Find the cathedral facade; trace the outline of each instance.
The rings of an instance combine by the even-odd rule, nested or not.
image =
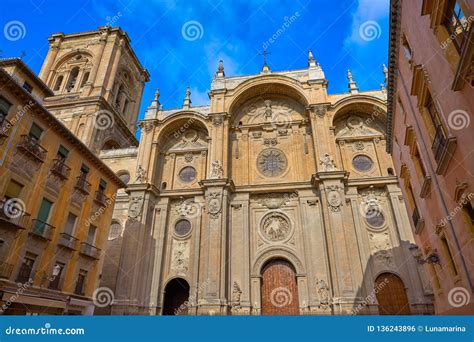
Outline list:
[[[258,75],[227,77],[221,62],[211,85],[210,105],[192,107],[189,88],[180,109],[164,110],[157,93],[140,124],[141,134],[139,147],[101,152],[102,159],[117,172],[129,175],[128,189],[118,194],[101,285],[114,290],[115,300],[111,307],[97,311],[115,314],[204,314],[208,315],[313,314],[424,314],[432,312],[432,291],[417,259],[420,253],[414,244],[409,221],[391,159],[385,148],[386,95],[384,90],[360,92],[349,71],[349,93],[329,95],[323,71],[310,52],[307,69],[292,71],[272,72],[266,64]]]
[[[51,35],[49,53],[39,76],[55,94],[45,100],[45,106],[112,169],[127,186],[116,194],[112,223],[110,227],[100,283],[114,297],[108,306],[96,304],[96,314],[135,314],[158,315],[197,314],[209,315],[312,314],[432,314],[432,291],[419,259],[421,254],[414,243],[408,216],[390,155],[386,151],[386,90],[359,91],[350,71],[348,93],[328,94],[324,72],[310,51],[307,67],[298,70],[273,72],[266,63],[258,74],[226,77],[223,62],[219,63],[209,91],[210,105],[192,107],[190,90],[186,91],[181,109],[166,109],[160,104],[158,90],[139,125],[140,141],[135,138],[135,125],[144,84],[149,76],[134,54],[126,34],[118,28],[103,27],[96,31],[67,35]]]

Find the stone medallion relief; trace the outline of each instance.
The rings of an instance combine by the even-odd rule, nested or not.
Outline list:
[[[276,213],[271,213],[264,217],[261,223],[260,231],[264,238],[268,240],[273,242],[277,242],[285,240],[289,235],[291,226],[289,221],[287,217],[281,213],[275,212]]]
[[[171,270],[173,274],[184,275],[188,272],[189,256],[190,253],[189,248],[189,241],[179,241],[173,240],[172,260],[171,263]]]

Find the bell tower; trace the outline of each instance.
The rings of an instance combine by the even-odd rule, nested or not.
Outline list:
[[[135,137],[135,131],[144,85],[149,79],[149,72],[142,67],[130,45],[130,40],[127,34],[120,29],[107,26],[103,26],[94,31],[70,34],[56,33],[49,37],[50,47],[39,76],[55,94],[45,99],[44,105],[92,150],[97,153],[102,150],[136,146],[138,142]]]

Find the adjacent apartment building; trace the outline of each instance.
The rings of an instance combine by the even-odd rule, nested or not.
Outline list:
[[[116,192],[126,185],[98,157],[61,122],[45,108],[45,98],[54,96],[54,92],[42,81],[19,59],[5,59],[0,61],[0,263],[0,314],[93,314],[93,292],[97,288],[104,258],[103,248],[106,244]]]
[[[387,149],[391,153],[410,215],[415,237],[423,253],[419,258],[419,262],[425,265],[429,273],[435,296],[435,309],[438,314],[472,314],[474,310],[474,250],[473,246],[474,228],[474,121],[472,113],[474,106],[473,22],[474,18],[474,0],[420,0],[406,1],[392,0],[390,18],[389,82],[388,103],[388,140]]]

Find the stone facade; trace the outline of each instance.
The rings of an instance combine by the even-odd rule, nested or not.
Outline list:
[[[415,258],[419,253],[414,243],[409,220],[390,156],[386,151],[386,90],[359,92],[351,74],[348,93],[329,95],[324,72],[309,53],[308,68],[294,71],[271,72],[266,64],[260,74],[226,78],[222,62],[211,84],[210,106],[191,106],[191,93],[187,89],[182,108],[164,111],[157,93],[140,124],[141,133],[139,147],[102,152],[101,157],[115,172],[126,174],[130,181],[125,191],[119,192],[113,217],[117,228],[110,236],[101,284],[114,290],[115,300],[112,306],[96,310],[99,314],[162,314],[167,312],[169,303],[179,297],[180,293],[172,294],[171,284],[178,282],[187,293],[186,300],[173,313],[204,314],[261,314],[265,309],[262,305],[262,272],[273,259],[286,260],[294,270],[296,292],[289,295],[297,299],[296,307],[298,314],[324,314],[379,313],[379,306],[374,296],[376,279],[389,272],[400,278],[405,287],[411,313],[424,314],[432,311],[432,291],[422,270]]]

